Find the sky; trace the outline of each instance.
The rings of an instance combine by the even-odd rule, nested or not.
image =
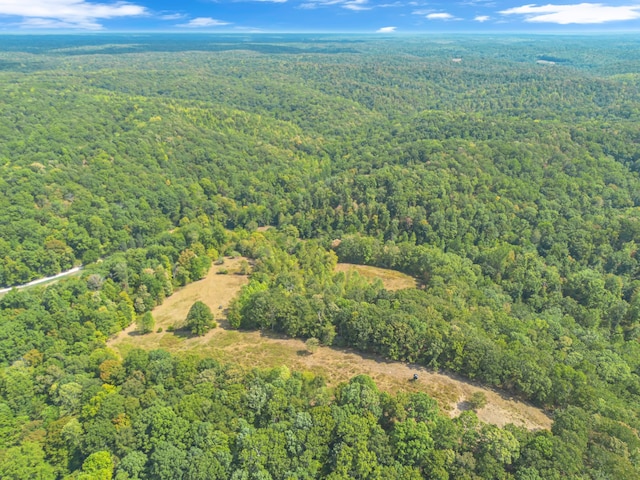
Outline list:
[[[351,32],[390,35],[408,33],[453,32],[537,32],[545,33],[640,31],[640,0],[620,0],[589,2],[528,3],[524,0],[455,0],[449,1],[393,0],[142,0],[121,1],[100,0],[0,0],[0,33],[42,32],[118,32],[127,31],[198,32],[232,33],[261,32]]]

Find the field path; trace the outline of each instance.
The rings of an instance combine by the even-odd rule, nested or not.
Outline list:
[[[123,354],[135,347],[148,349],[163,348],[176,353],[192,352],[212,357],[220,361],[239,364],[244,370],[275,367],[285,365],[294,370],[307,371],[324,376],[330,386],[346,381],[358,374],[366,374],[373,378],[381,390],[393,393],[401,391],[423,391],[437,399],[442,409],[454,418],[467,407],[466,400],[476,391],[484,391],[488,404],[477,412],[482,421],[502,426],[511,423],[531,429],[549,429],[553,421],[542,410],[497,391],[473,383],[456,375],[435,372],[418,365],[386,360],[379,356],[362,354],[353,350],[330,347],[321,347],[313,354],[308,354],[303,341],[265,332],[245,332],[229,329],[224,317],[226,308],[242,286],[248,282],[248,276],[235,274],[242,259],[225,259],[225,265],[213,266],[205,279],[192,283],[177,291],[153,312],[157,327],[163,327],[163,332],[144,335],[137,335],[133,326],[111,338],[108,343]],[[196,300],[201,300],[210,306],[220,326],[202,337],[194,337],[180,332],[172,333],[166,331],[166,326],[183,322],[189,309]],[[410,381],[415,372],[420,376],[417,382]],[[216,273],[222,269],[229,271],[224,275]],[[344,270],[356,267],[339,267]]]

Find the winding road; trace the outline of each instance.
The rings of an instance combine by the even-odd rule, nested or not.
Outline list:
[[[78,272],[84,268],[79,266],[60,273],[53,276],[37,279],[22,285],[19,285],[0,289],[0,294],[6,293],[13,289],[20,289],[33,286],[53,280],[55,280],[72,274]]]

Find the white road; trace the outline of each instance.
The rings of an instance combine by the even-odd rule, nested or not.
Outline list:
[[[5,288],[0,289],[0,294],[8,292],[13,289],[19,289],[33,286],[53,280],[75,273],[82,270],[83,266],[79,266],[53,276],[43,278],[31,281],[31,282],[21,285]]]

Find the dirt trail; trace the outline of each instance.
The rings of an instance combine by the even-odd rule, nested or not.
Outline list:
[[[124,353],[134,347],[150,349],[163,348],[175,352],[194,351],[202,355],[207,355],[224,362],[233,362],[248,370],[255,367],[264,368],[286,365],[292,369],[323,375],[330,386],[348,380],[357,374],[367,374],[375,380],[381,390],[389,392],[408,391],[423,391],[437,399],[443,410],[453,417],[466,408],[466,400],[476,391],[484,391],[488,404],[477,412],[482,421],[502,426],[511,423],[531,429],[550,429],[552,421],[543,411],[531,405],[509,397],[499,392],[476,385],[460,377],[430,371],[421,366],[391,361],[372,355],[364,355],[350,349],[321,347],[315,354],[308,354],[303,341],[259,332],[241,332],[229,329],[224,317],[225,310],[240,288],[249,281],[247,276],[234,274],[243,259],[227,259],[224,265],[213,267],[206,278],[180,289],[153,312],[157,327],[163,327],[163,332],[141,336],[136,334],[133,326],[111,338],[108,344]],[[210,306],[220,326],[202,337],[194,337],[165,331],[166,327],[183,321],[191,305],[199,299]],[[221,268],[230,271],[227,275],[216,274]],[[418,381],[410,381],[414,373],[419,373]]]

